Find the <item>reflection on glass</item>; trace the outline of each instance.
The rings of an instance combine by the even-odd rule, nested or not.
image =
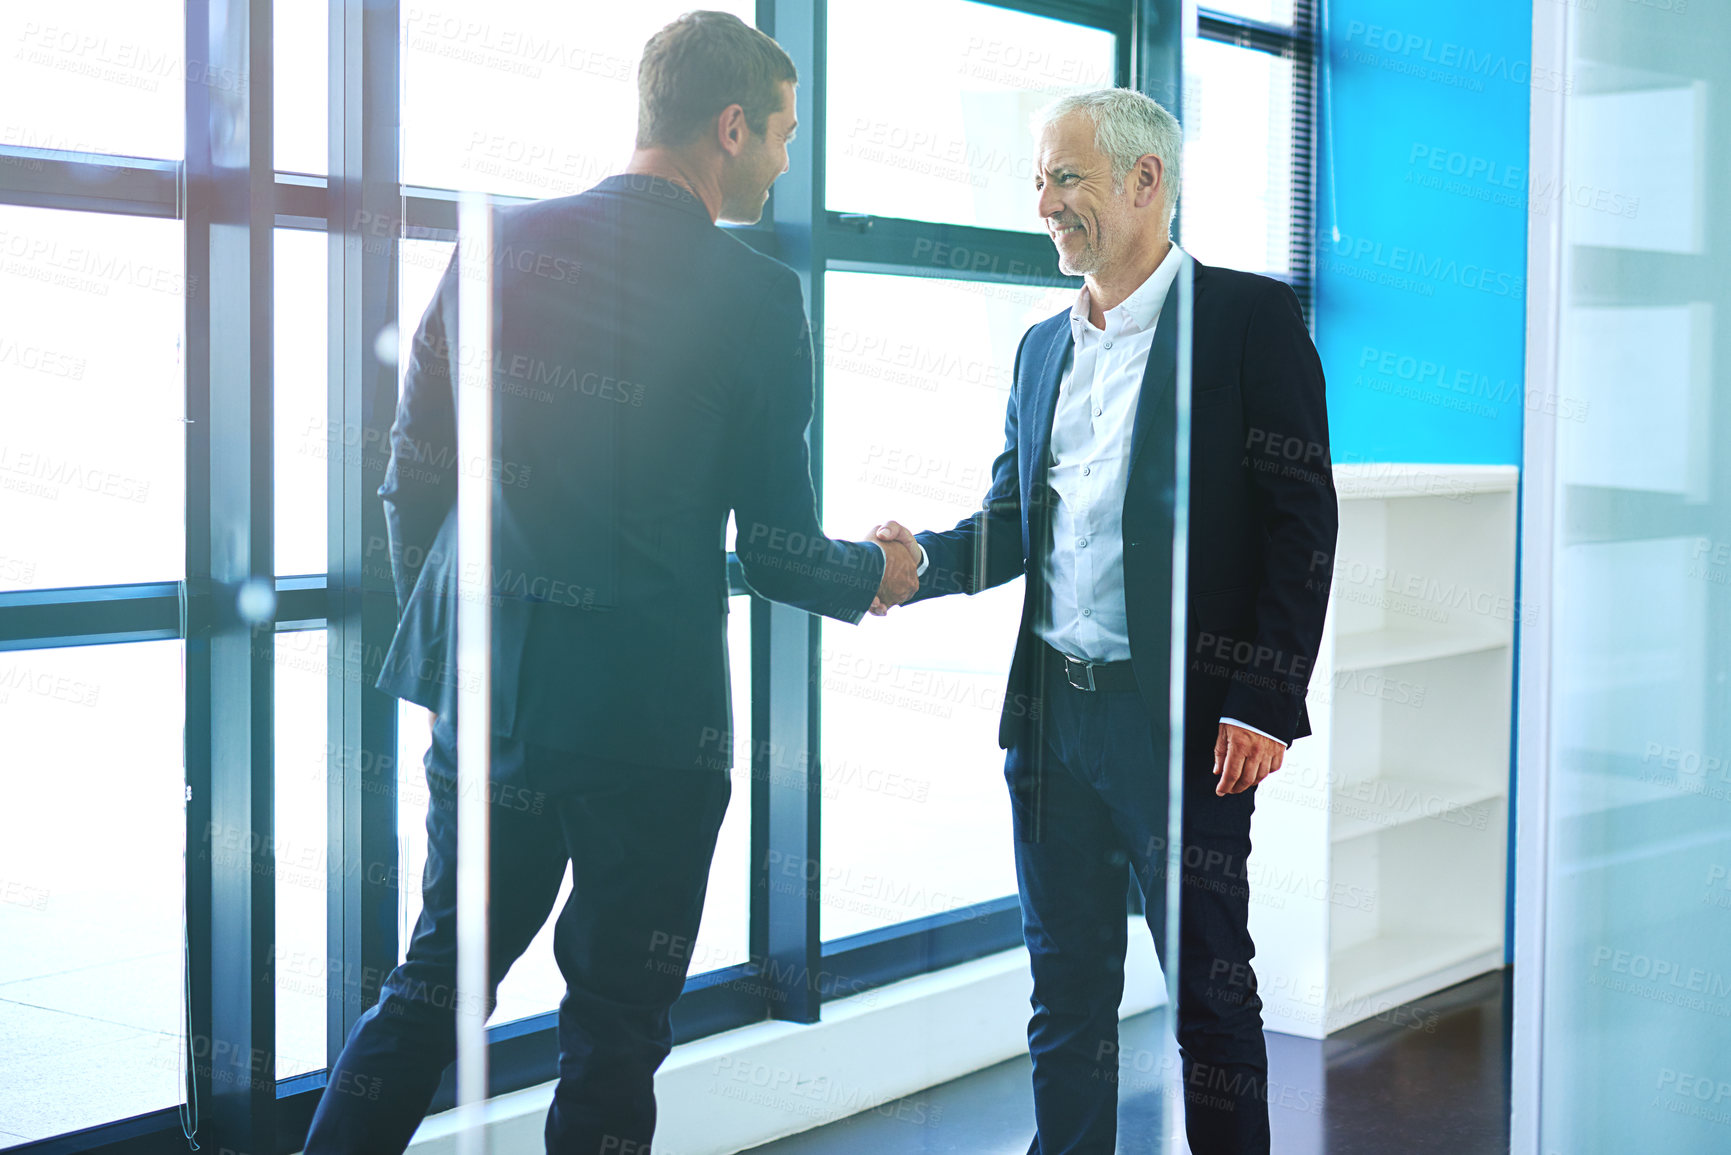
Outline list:
[[[1115,36],[1104,31],[964,0],[854,0],[829,7],[827,199],[831,210],[1025,231],[1041,231],[1033,183],[1032,113],[1048,101],[1067,92],[1112,86],[1115,76]]]
[[[820,931],[828,940],[1015,893],[1009,811],[997,738],[998,717],[1021,608],[1021,581],[983,593],[904,608],[854,627],[824,623],[821,655],[824,882]],[[947,528],[980,505],[989,486],[991,462],[1003,447],[1004,418],[1017,345],[1027,326],[1074,304],[1074,290],[832,272],[825,281],[823,480],[825,530],[857,540],[891,517],[916,530]]]
[[[1708,142],[1705,98],[1731,83],[1731,8],[1690,5],[1687,18],[1629,5],[1571,6],[1564,76],[1595,78],[1562,94],[1565,132],[1561,174],[1533,173],[1533,212],[1561,214],[1556,396],[1527,414],[1555,428],[1555,534],[1548,586],[1522,595],[1553,610],[1549,701],[1548,800],[1539,1149],[1546,1152],[1717,1151],[1726,1149],[1728,1067],[1725,1025],[1731,1013],[1731,742],[1725,671],[1731,637],[1731,517],[1724,455],[1731,285],[1703,224],[1723,218],[1711,205],[1724,186],[1705,178],[1717,155]]]
[[[183,854],[185,846],[182,643],[157,642],[0,653],[0,727],[5,753],[0,765],[0,944],[0,1145],[46,1137],[176,1105],[181,1099]],[[215,830],[192,854],[220,856],[243,844]]]
[[[324,574],[327,567],[327,528],[328,455],[364,451],[359,437],[328,429],[328,320],[327,237],[323,232],[277,228],[275,232],[274,403],[275,445],[275,567],[278,575]]]
[[[280,171],[325,175],[329,168],[328,138],[329,24],[329,4],[321,0],[278,0],[274,5],[273,41],[274,51],[274,167]]]
[[[275,637],[274,728],[274,829],[276,924],[274,966],[277,1000],[276,1078],[280,1079],[325,1068],[325,1005],[331,969],[327,964],[327,894],[342,861],[332,859],[328,850],[326,769],[327,699],[326,630],[318,629],[279,632]]]
[[[83,0],[73,5],[60,0],[11,0],[0,7],[0,44],[7,45],[4,67],[0,67],[0,107],[9,111],[0,120],[0,145],[158,158],[181,158],[184,154],[184,94],[189,77],[184,58],[184,4],[177,0]]]
[[[1285,274],[1291,271],[1293,88],[1293,63],[1282,57],[1200,39],[1185,42],[1188,100],[1183,119],[1185,135],[1179,224],[1184,248],[1204,263],[1269,274]]]
[[[34,588],[178,579],[184,574],[184,396],[180,343],[184,322],[183,226],[174,221],[0,206],[0,428],[0,588]]]
[[[402,171],[405,184],[472,190],[539,198],[574,194],[623,169],[631,153],[637,117],[636,70],[644,44],[653,33],[692,6],[675,0],[646,0],[637,4],[604,6],[536,0],[457,0],[435,6],[404,5],[402,32]],[[754,0],[719,0],[709,6],[754,23]]]

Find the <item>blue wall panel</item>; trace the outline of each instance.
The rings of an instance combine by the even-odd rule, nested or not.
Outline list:
[[[1532,8],[1529,0],[1326,0],[1320,79],[1315,329],[1330,388],[1331,439],[1336,463],[1375,461],[1520,463],[1523,423],[1526,231],[1529,211],[1546,211],[1549,188],[1527,172],[1530,94],[1560,90],[1562,79],[1530,66]]]

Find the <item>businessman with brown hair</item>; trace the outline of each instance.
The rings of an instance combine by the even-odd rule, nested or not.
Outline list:
[[[495,226],[495,356],[499,461],[465,475],[494,483],[493,779],[500,797],[491,814],[489,974],[494,985],[550,915],[568,863],[574,888],[556,923],[554,952],[568,987],[559,1009],[559,1079],[545,1130],[550,1153],[647,1152],[655,1123],[653,1075],[671,1047],[668,1010],[681,991],[690,954],[668,947],[696,936],[719,825],[729,798],[732,748],[725,637],[728,596],[724,532],[730,510],[737,520],[737,554],[747,582],[761,595],[852,623],[875,601],[901,602],[917,588],[916,552],[900,543],[831,541],[818,524],[805,435],[814,407],[812,349],[797,275],[716,227],[716,221],[756,222],[794,136],[794,64],[772,40],[726,13],[691,12],[654,35],[640,65],[638,146],[628,169],[582,194],[502,211]],[[419,327],[397,412],[384,497],[401,619],[379,686],[437,713],[426,769],[431,794],[423,910],[405,961],[351,1032],[312,1123],[308,1154],[389,1155],[408,1144],[454,1054],[455,881],[453,617],[456,602],[455,305],[459,252]],[[515,389],[519,369],[541,386]]]

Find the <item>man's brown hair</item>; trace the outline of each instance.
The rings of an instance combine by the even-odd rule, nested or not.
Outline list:
[[[638,72],[639,100],[637,147],[679,147],[705,131],[724,108],[736,103],[742,106],[747,127],[757,135],[765,133],[769,116],[781,108],[781,83],[798,81],[795,64],[773,39],[728,13],[703,10],[686,13],[657,32],[646,44]]]

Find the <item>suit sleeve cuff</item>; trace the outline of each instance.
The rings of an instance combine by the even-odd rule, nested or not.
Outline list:
[[[1290,744],[1265,731],[1232,717],[1222,717],[1219,721],[1223,724],[1229,724],[1248,731],[1252,732],[1280,743],[1284,747],[1289,747]]]

